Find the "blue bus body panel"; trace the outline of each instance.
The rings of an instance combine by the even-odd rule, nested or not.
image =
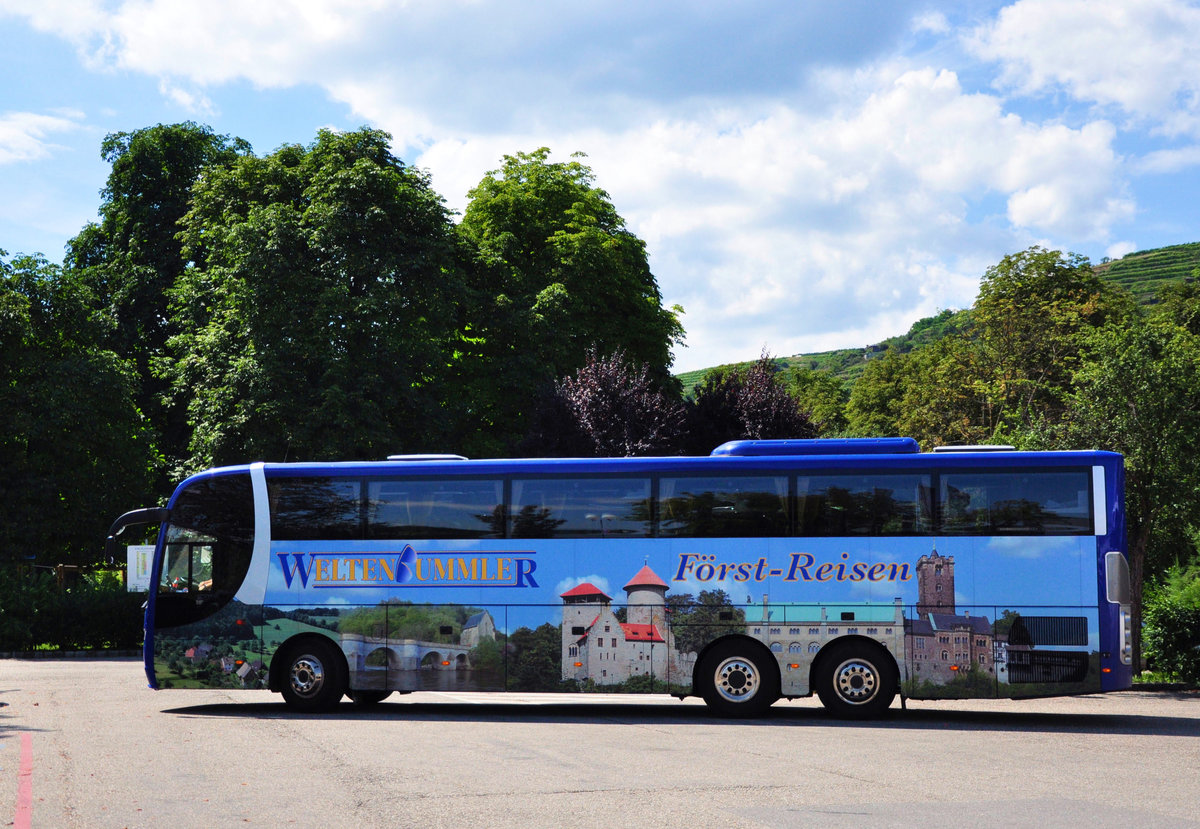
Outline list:
[[[1018,468],[1101,468],[1109,501],[1095,504],[1097,533],[1058,536],[919,535],[740,538],[532,538],[271,540],[262,607],[250,613],[266,665],[279,638],[301,630],[328,636],[343,647],[354,688],[470,690],[642,687],[688,693],[693,669],[712,637],[732,633],[757,639],[777,655],[785,694],[807,694],[814,657],[826,643],[847,635],[872,638],[896,657],[908,696],[1032,696],[1128,688],[1131,668],[1099,643],[1117,640],[1119,607],[1103,600],[1105,554],[1124,550],[1123,459],[1109,452],[919,452],[911,438],[867,441],[740,441],[719,447],[712,456],[683,458],[432,460],[267,464],[257,467],[268,483],[287,478],[485,478],[506,475],[529,479],[565,477],[706,476],[809,474],[986,472]],[[554,675],[528,680],[522,659],[528,648],[546,647],[547,625],[554,628]],[[148,604],[145,667],[155,688],[154,590]],[[168,504],[173,508],[182,490],[207,477],[251,473],[251,465],[206,471],[183,482]],[[1070,679],[1083,670],[1087,681]]]

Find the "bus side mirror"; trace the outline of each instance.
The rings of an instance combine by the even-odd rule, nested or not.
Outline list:
[[[164,523],[169,519],[169,510],[164,507],[155,507],[136,510],[123,514],[110,527],[105,546],[105,555],[108,560],[115,560],[117,538],[128,526]]]

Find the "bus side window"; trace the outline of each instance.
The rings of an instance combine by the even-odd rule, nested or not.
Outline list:
[[[581,478],[519,479],[513,481],[510,536],[517,538],[564,537],[580,538],[619,537],[631,538],[649,537],[651,533],[650,496],[651,486],[649,478]]]
[[[362,538],[361,483],[358,479],[322,478],[281,478],[268,480],[272,537],[278,540],[350,540]]]
[[[662,478],[660,482],[659,509],[661,518],[659,533],[664,536],[757,537],[788,535],[788,482],[786,477],[764,476],[714,478],[698,477]]]
[[[948,534],[989,535],[1069,535],[1090,534],[1092,527],[1088,470],[1027,470],[979,473],[942,473],[940,489],[941,532]]]
[[[797,487],[799,518],[799,534],[803,536],[908,536],[929,534],[932,530],[930,502],[931,480],[929,475],[883,474],[804,476],[798,478]]]
[[[367,537],[371,539],[413,539],[498,538],[504,535],[502,500],[503,483],[499,480],[451,479],[411,479],[369,481],[367,485]]]

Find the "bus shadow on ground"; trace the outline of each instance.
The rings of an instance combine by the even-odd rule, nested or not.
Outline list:
[[[185,717],[260,718],[297,720],[322,719],[377,722],[422,722],[533,723],[689,724],[716,727],[804,727],[866,729],[904,729],[926,731],[975,731],[1200,737],[1200,718],[1156,715],[1123,714],[1038,713],[1006,711],[951,711],[893,707],[882,719],[863,721],[839,720],[819,708],[772,708],[760,719],[732,719],[715,716],[700,706],[626,703],[512,703],[406,702],[400,699],[362,708],[346,701],[331,712],[312,714],[294,712],[281,702],[208,704],[164,709],[162,713]],[[1191,702],[1199,701],[1194,694],[1188,697]]]

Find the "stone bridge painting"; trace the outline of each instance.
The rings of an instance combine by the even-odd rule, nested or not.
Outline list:
[[[484,642],[494,645],[496,636],[494,620],[488,611],[482,610],[469,618],[463,626],[457,642],[431,641],[409,638],[373,636],[344,632],[339,635],[341,647],[347,659],[352,686],[361,689],[432,690],[483,690],[491,686],[498,688],[502,685],[502,679],[490,664],[479,664],[478,647]]]

